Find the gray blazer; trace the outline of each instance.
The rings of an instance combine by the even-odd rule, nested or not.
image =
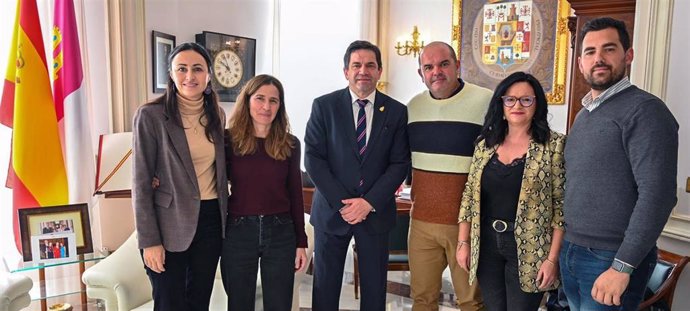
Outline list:
[[[148,104],[140,107],[135,114],[133,124],[133,172],[132,197],[139,248],[161,245],[168,251],[178,252],[188,249],[196,232],[200,205],[200,196],[198,183],[184,129],[176,124],[173,119],[166,114],[163,104]],[[227,211],[228,186],[224,153],[224,141],[221,132],[214,135],[216,180],[223,236],[225,231]],[[152,183],[154,176],[159,178],[160,186],[153,190]],[[225,117],[221,108],[221,122],[224,128]]]

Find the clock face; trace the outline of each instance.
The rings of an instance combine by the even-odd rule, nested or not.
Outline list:
[[[256,50],[256,40],[254,39],[206,31],[195,35],[196,42],[205,47],[212,57],[212,72],[214,89],[218,95],[221,102],[234,102],[239,94],[242,88],[255,74]]]
[[[242,61],[238,55],[234,51],[228,50],[221,50],[216,54],[213,62],[214,74],[219,84],[227,88],[235,87],[242,79],[243,75],[243,66]]]

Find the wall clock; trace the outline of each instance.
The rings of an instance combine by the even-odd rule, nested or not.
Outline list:
[[[196,42],[204,46],[210,54],[212,62],[213,75],[212,73],[213,86],[215,90],[219,95],[219,100],[223,102],[235,102],[238,95],[245,83],[255,75],[256,45],[256,40],[249,38],[206,31],[196,35]]]
[[[213,61],[213,70],[214,76],[221,86],[227,88],[231,88],[238,85],[243,75],[243,63],[240,57],[233,50],[222,50],[215,54]]]

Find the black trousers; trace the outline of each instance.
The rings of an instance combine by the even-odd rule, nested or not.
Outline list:
[[[357,250],[361,284],[361,290],[360,311],[380,311],[385,310],[387,277],[388,249],[388,233],[380,234],[369,234],[361,223],[350,227],[350,231],[344,235],[335,235],[315,228],[315,239],[314,272],[312,298],[312,309],[316,311],[339,311],[339,303],[344,267],[350,241],[354,235]]]
[[[286,213],[277,215],[229,217],[226,238],[223,243],[221,266],[223,281],[228,297],[228,310],[235,311],[251,311],[255,309],[257,273],[260,264],[264,311],[291,311],[294,284],[296,245],[296,238],[294,224],[290,214]]]
[[[210,299],[222,245],[222,227],[218,200],[202,200],[195,236],[189,248],[182,252],[165,252],[165,272],[157,273],[146,267],[146,271],[153,288],[154,310],[167,311],[209,310]]]
[[[544,293],[529,293],[521,291],[518,274],[517,244],[514,236],[514,232],[510,231],[499,233],[494,230],[489,223],[482,223],[480,250],[478,263],[477,276],[482,294],[486,311],[537,311]]]

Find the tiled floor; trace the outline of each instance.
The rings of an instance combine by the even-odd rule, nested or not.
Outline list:
[[[387,273],[389,282],[388,289],[386,310],[411,310],[412,301],[409,297],[409,281],[410,275],[409,271],[391,271]],[[340,309],[344,311],[359,310],[359,304],[360,300],[354,298],[352,248],[350,247],[346,260],[344,280],[341,290]],[[461,310],[455,306],[453,290],[448,269],[444,272],[442,280],[442,290],[439,296],[439,311]],[[303,280],[300,287],[300,307],[301,311],[311,311],[312,283],[312,277],[308,274]],[[90,303],[86,307],[82,309],[77,295],[72,295],[51,300],[47,303],[67,302],[76,307],[74,310],[97,310],[95,302],[90,299]],[[40,310],[40,304],[34,301],[31,306],[25,310]],[[257,302],[256,311],[263,310],[261,302]]]
[[[412,301],[406,293],[409,285],[409,271],[388,271],[389,288],[387,296],[387,301],[386,310],[411,310]],[[352,284],[353,270],[352,248],[350,247],[347,255],[343,285],[341,289],[340,310],[359,310],[359,300],[354,298],[354,288]],[[454,307],[454,295],[449,272],[447,268],[443,275],[442,294],[439,304],[439,311],[460,310]],[[300,288],[300,306],[302,311],[311,310],[312,284],[312,277],[308,275],[304,278]]]
[[[389,294],[387,294],[387,303],[386,310],[411,310],[412,301],[409,297],[409,279],[410,275],[409,271],[392,271],[388,273],[389,287]],[[353,265],[352,248],[350,246],[346,261],[344,279],[341,291],[340,310],[359,310],[359,304],[360,300],[354,298],[353,273]],[[440,311],[459,310],[458,308],[454,308],[454,297],[449,275],[447,269],[444,274],[442,288],[442,293],[440,301]],[[302,311],[311,311],[312,283],[312,276],[308,275],[303,279],[300,289],[300,307]],[[89,298],[89,304],[82,309],[78,294],[77,295],[63,296],[48,300],[48,306],[60,302],[66,302],[71,304],[75,307],[74,310],[87,310],[89,311],[98,310],[94,301]],[[40,302],[34,301],[26,310],[40,310]],[[262,303],[258,302],[256,310],[263,310]]]
[[[354,298],[354,292],[353,285],[344,283],[341,291],[340,306],[340,310],[359,310],[359,300]],[[386,306],[386,310],[411,310],[412,304],[412,300],[409,298],[389,293],[386,298],[387,302]],[[311,310],[311,302],[312,280],[311,276],[306,276],[300,288],[300,307],[302,311]],[[459,310],[458,308],[450,307],[451,302],[445,299],[439,306],[439,311]],[[389,272],[389,277],[393,274],[401,274],[404,272]],[[405,272],[409,276],[409,272]]]

